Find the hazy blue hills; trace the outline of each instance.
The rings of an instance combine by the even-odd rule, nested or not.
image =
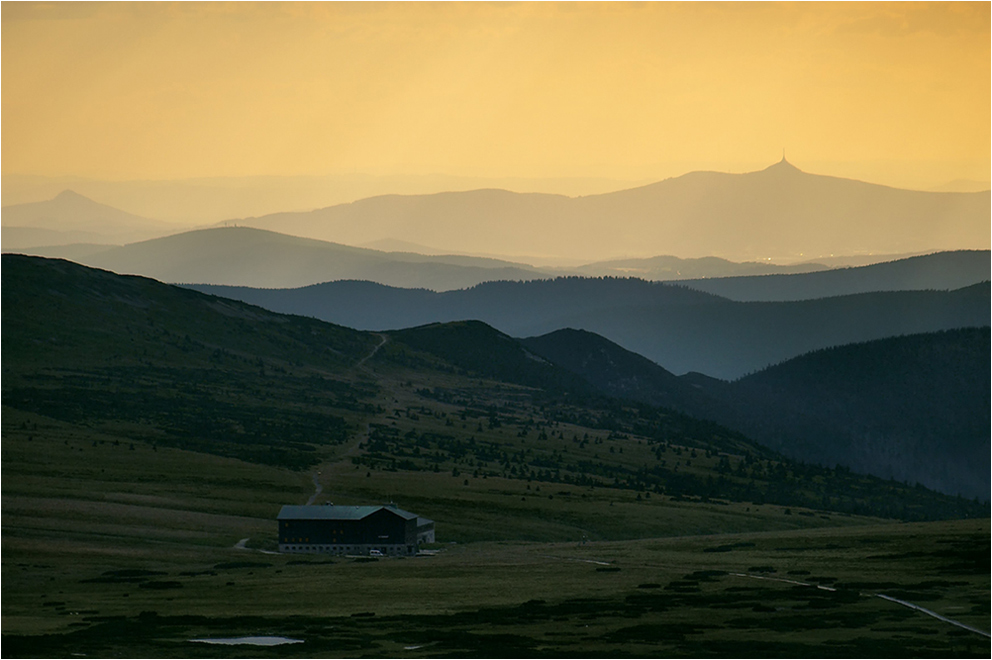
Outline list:
[[[44,256],[63,256],[93,267],[102,268],[123,274],[137,274],[168,282],[189,282],[267,287],[297,287],[331,280],[358,279],[405,287],[420,287],[438,290],[468,287],[483,281],[504,279],[523,280],[546,276],[524,265],[494,259],[460,256],[427,256],[411,253],[391,253],[336,244],[244,227],[230,227],[191,231],[98,251],[68,253],[72,246],[58,250],[47,250]]]
[[[988,280],[992,271],[992,257],[989,250],[960,250],[923,255],[853,268],[843,268],[798,274],[766,274],[759,277],[731,277],[682,281],[685,286],[739,301],[773,301],[800,300],[879,291],[916,290],[937,289],[942,290],[955,289]]]
[[[661,307],[616,308],[607,314],[579,313],[521,329],[518,335],[534,335],[564,327],[575,327],[590,330],[645,356],[677,374],[698,372],[724,379],[732,379],[815,349],[903,334],[986,325],[990,316],[989,285],[985,283],[950,292],[926,291],[904,291],[872,293],[804,301],[769,303],[724,303],[694,306],[677,310]]]
[[[360,329],[387,330],[448,321],[478,319],[514,337],[536,336],[564,328],[584,329],[602,336],[661,365],[678,375],[693,371],[730,380],[813,350],[896,335],[988,325],[991,314],[988,282],[952,291],[900,291],[867,293],[812,300],[781,302],[738,302],[675,285],[633,279],[559,278],[526,282],[489,282],[467,289],[440,293],[392,288],[366,282],[332,282],[293,290],[266,290],[237,287],[194,286],[198,290],[248,302],[278,312],[305,315]]]
[[[806,262],[788,265],[775,264],[767,262],[747,261],[739,263],[717,257],[681,258],[669,255],[660,255],[655,257],[618,259],[599,261],[571,268],[562,268],[563,273],[592,277],[612,276],[617,277],[637,277],[643,279],[657,281],[690,280],[697,278],[706,278],[747,276],[814,272],[827,269],[829,266],[819,262]]]
[[[327,320],[337,316],[343,324],[362,329],[386,330],[457,320],[481,320],[516,335],[515,330],[531,321],[589,310],[600,311],[620,306],[647,305],[683,305],[704,304],[720,301],[718,297],[681,287],[635,279],[562,277],[528,282],[496,281],[483,283],[471,288],[437,293],[421,289],[403,289],[362,281],[329,282],[297,289],[267,290],[238,287],[191,285],[194,289],[243,300],[275,311],[313,316]],[[502,323],[494,323],[492,319],[501,319]]]
[[[353,245],[386,239],[417,242],[454,252],[531,255],[557,255],[590,260],[599,255],[675,254],[684,257],[718,256],[736,261],[761,260],[772,257],[826,254],[900,253],[968,248],[989,249],[988,219],[992,210],[989,193],[939,193],[903,190],[857,181],[805,173],[784,161],[760,171],[743,174],[696,172],[634,189],[582,197],[486,190],[407,196],[379,196],[308,212],[275,214],[239,220],[239,224]]]
[[[579,375],[604,394],[674,408],[690,415],[720,422],[799,460],[831,466],[841,464],[863,473],[917,483],[948,493],[989,499],[990,471],[990,335],[987,327],[910,335],[824,349],[800,356],[730,383],[695,374],[679,378],[659,366],[592,333],[568,329],[520,341],[527,349]]]

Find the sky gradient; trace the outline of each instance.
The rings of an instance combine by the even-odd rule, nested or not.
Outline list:
[[[698,169],[738,172],[759,169],[786,155],[804,170],[906,187],[926,187],[957,179],[990,179],[990,3],[632,4],[421,4],[3,3],[2,8],[2,173],[129,180],[224,176],[441,173],[464,176],[663,178]]]

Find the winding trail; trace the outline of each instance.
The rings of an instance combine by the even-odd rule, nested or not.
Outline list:
[[[371,431],[371,422],[368,422],[364,435],[359,435],[355,441],[341,454],[337,456],[333,463],[342,463],[342,462],[358,453],[360,445],[369,438]],[[380,333],[372,333],[380,338],[380,342],[364,357],[355,364],[354,368],[363,370],[371,373],[371,369],[365,367],[365,363],[369,360],[387,343],[389,339],[387,335]],[[323,487],[318,478],[322,475],[322,470],[318,469],[312,476],[312,480],[314,487],[314,492],[309,498],[306,503],[308,506],[313,504],[323,491]]]
[[[379,350],[383,346],[388,342],[388,338],[385,334],[377,333],[373,333],[380,337],[380,343],[372,349],[372,350],[368,355],[363,358],[356,364],[356,368],[362,368],[366,362],[374,356]]]
[[[315,488],[315,492],[310,497],[306,503],[307,506],[312,505],[316,498],[319,496],[323,489],[323,486],[319,483],[318,478],[320,473],[319,471],[313,474],[312,480]]]
[[[836,592],[835,588],[817,584],[815,585],[809,583],[782,578],[778,578],[740,573],[731,573],[730,575],[755,579],[780,582],[801,586],[814,586],[818,589],[831,592]]]

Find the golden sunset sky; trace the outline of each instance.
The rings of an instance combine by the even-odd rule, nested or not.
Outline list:
[[[643,4],[380,3],[306,4],[8,3],[2,5],[2,169],[4,174],[71,175],[108,179],[169,179],[212,176],[441,173],[468,176],[663,178],[696,169],[742,171],[760,169],[786,155],[803,170],[907,187],[933,185],[959,178],[990,179],[990,3]]]

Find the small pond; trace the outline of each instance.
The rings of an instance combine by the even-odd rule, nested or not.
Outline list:
[[[224,645],[242,645],[265,646],[274,646],[288,644],[303,643],[304,640],[290,638],[278,636],[247,636],[243,637],[221,638],[213,638],[191,639],[189,642]]]

